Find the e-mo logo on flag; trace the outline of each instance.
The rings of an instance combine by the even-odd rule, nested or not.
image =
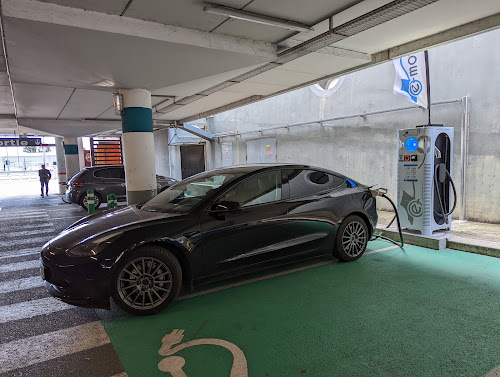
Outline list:
[[[396,76],[393,88],[394,93],[399,94],[404,96],[413,102],[427,109],[427,92],[425,86],[427,82],[426,73],[424,52],[422,52],[394,60],[394,64],[396,71]]]

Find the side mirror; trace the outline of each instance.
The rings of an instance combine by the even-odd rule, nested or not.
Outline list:
[[[210,209],[210,212],[220,213],[221,212],[228,212],[235,211],[240,209],[240,205],[238,202],[226,201],[221,201],[221,202],[213,204]]]

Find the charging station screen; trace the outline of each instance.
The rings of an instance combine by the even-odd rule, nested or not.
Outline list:
[[[405,143],[405,147],[407,151],[411,152],[415,151],[418,147],[418,142],[416,138],[412,137],[411,137],[407,139]]]

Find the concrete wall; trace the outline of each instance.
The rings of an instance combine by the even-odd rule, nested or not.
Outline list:
[[[170,168],[169,147],[169,136],[168,129],[157,131],[153,133],[154,137],[155,159],[156,170],[156,174],[165,176],[172,177]]]
[[[396,129],[408,128],[427,123],[427,111],[419,108],[396,111],[392,110],[412,106],[409,101],[392,93],[394,78],[394,68],[392,63],[386,63],[347,76],[337,91],[328,98],[319,97],[308,87],[208,118],[208,130],[214,134],[235,130],[239,132],[255,131],[234,136],[225,136],[211,146],[211,159],[206,166],[217,167],[222,166],[220,142],[233,142],[234,165],[246,163],[246,141],[251,139],[277,137],[277,161],[304,163],[325,167],[347,175],[366,184],[376,184],[389,188],[389,195],[396,198]],[[432,106],[432,122],[455,127],[454,164],[454,181],[460,181],[460,144],[463,113],[462,97],[468,96],[471,102],[469,162],[465,176],[467,197],[466,203],[467,219],[500,223],[500,107],[498,97],[500,90],[500,50],[496,48],[500,43],[499,30],[429,50],[431,89],[432,102],[448,102]],[[271,127],[329,119],[347,117],[316,124],[277,130],[265,130]],[[348,117],[355,114],[368,113],[387,110],[384,114]],[[390,208],[384,201],[378,200],[381,208]],[[463,187],[458,187],[460,196]],[[457,208],[455,218],[461,209]]]

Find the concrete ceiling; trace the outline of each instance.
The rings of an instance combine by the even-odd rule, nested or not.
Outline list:
[[[152,91],[154,118],[163,122],[185,122],[250,103],[325,79],[357,70],[417,51],[495,28],[500,25],[500,0],[486,0],[316,0],[312,2],[300,0],[219,0],[217,4],[313,26],[314,31],[298,32],[203,12],[205,4],[197,0],[0,0],[5,41],[0,59],[0,133],[34,133],[65,136],[81,136],[106,133],[120,128],[119,118],[113,112],[111,94],[121,88],[145,88]],[[329,30],[330,18],[333,28]]]

